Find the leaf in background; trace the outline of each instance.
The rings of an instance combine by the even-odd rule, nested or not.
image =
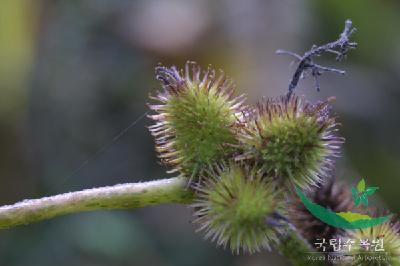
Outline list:
[[[365,188],[365,181],[363,178],[362,181],[361,179],[357,185],[357,189],[359,193],[360,193],[364,192]]]
[[[369,187],[365,190],[364,194],[368,196],[373,195],[376,191],[377,189],[378,191],[379,187]]]

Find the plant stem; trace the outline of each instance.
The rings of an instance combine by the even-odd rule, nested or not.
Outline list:
[[[294,228],[291,228],[287,235],[281,240],[278,249],[283,256],[287,258],[287,260],[291,262],[292,265],[297,266],[305,266],[316,265],[320,266],[329,265],[326,261],[323,261],[308,259],[307,256],[313,257],[312,251],[313,251],[311,247],[304,238],[303,238],[296,232]]]
[[[187,179],[180,177],[164,179],[141,183],[130,183],[104,187],[88,189],[80,191],[67,193],[38,199],[25,200],[14,204],[0,207],[0,229],[8,228],[23,224],[28,224],[44,220],[63,215],[82,212],[109,209],[117,209],[138,208],[152,205],[170,203],[176,203],[187,204],[192,202],[193,196],[192,192],[186,188],[187,184]],[[325,265],[314,262],[306,261],[306,255],[311,249],[304,239],[301,238],[293,229],[286,237],[282,239],[278,249],[294,265]]]
[[[115,209],[138,208],[151,205],[167,203],[187,203],[191,202],[192,194],[189,190],[185,189],[187,180],[185,178],[177,177],[173,178],[140,183],[130,183],[91,189],[67,193],[39,199],[26,200],[10,205],[0,207],[0,229],[12,227],[19,225],[32,223],[58,216],[67,214],[106,209]]]

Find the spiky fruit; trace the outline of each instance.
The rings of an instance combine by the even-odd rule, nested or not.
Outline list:
[[[249,120],[242,136],[243,153],[237,156],[237,160],[251,160],[258,164],[262,171],[267,175],[285,183],[288,181],[303,188],[319,183],[324,180],[333,165],[332,157],[338,156],[340,145],[344,140],[335,134],[337,124],[334,118],[329,115],[329,101],[319,102],[315,104],[305,103],[298,97],[293,95],[289,98],[285,97],[274,99],[265,100],[258,104],[253,114],[249,116]]]
[[[163,90],[152,98],[160,102],[149,106],[159,114],[149,116],[156,121],[156,125],[150,126],[150,130],[156,141],[156,148],[163,163],[171,167],[173,171],[180,171],[187,176],[193,176],[198,174],[208,165],[219,159],[227,157],[233,150],[232,146],[237,143],[236,135],[238,119],[242,111],[243,96],[234,97],[234,86],[231,80],[225,77],[223,73],[216,75],[215,71],[209,68],[203,73],[196,63],[188,62],[184,71],[179,71],[174,67],[169,68],[161,66],[156,67],[156,78],[161,82]]]
[[[205,231],[205,239],[210,239],[218,245],[227,246],[235,253],[239,253],[241,250],[251,253],[258,251],[262,248],[270,248],[271,244],[277,242],[284,229],[281,218],[280,213],[282,213],[281,200],[272,185],[268,183],[255,169],[230,163],[215,167],[212,171],[207,173],[208,178],[202,179],[195,186],[195,199],[192,205],[195,211],[195,223],[199,225],[198,231]]]
[[[325,239],[328,241],[344,234],[344,230],[336,227],[333,227],[321,221],[308,211],[296,194],[290,194],[288,200],[288,216],[289,220],[295,227],[300,234],[309,242],[311,246],[315,248],[316,239]],[[332,178],[319,187],[314,187],[307,192],[307,196],[312,201],[317,204],[336,212],[346,212],[351,211],[355,208],[352,203],[352,198],[350,189],[343,183]],[[332,251],[328,249],[327,251]]]
[[[355,240],[356,244],[352,247],[351,251],[348,255],[352,255],[352,259],[349,261],[349,265],[376,266],[400,266],[400,222],[394,218],[389,221],[384,223],[370,228],[353,230],[348,230],[348,234],[350,238]],[[375,211],[370,214],[374,217],[382,215],[382,213]],[[360,240],[364,241],[364,245],[360,245]]]

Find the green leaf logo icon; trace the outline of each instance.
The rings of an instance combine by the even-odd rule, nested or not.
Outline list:
[[[363,179],[359,181],[357,185],[357,188],[354,188],[354,187],[351,189],[353,201],[354,206],[358,206],[361,203],[366,206],[368,206],[369,202],[368,197],[369,196],[373,195],[378,189],[378,187],[366,187],[366,184],[364,179]]]
[[[365,190],[364,194],[369,196],[375,193],[376,191],[377,189],[378,191],[378,187],[369,187]]]
[[[369,202],[367,197],[365,197],[367,196],[363,194],[363,195],[360,196],[360,197],[362,204],[365,204],[363,205],[368,206]]]
[[[365,188],[365,180],[363,179],[357,184],[357,187],[358,193],[362,194],[360,193],[364,192]]]
[[[372,227],[385,222],[391,218],[392,214],[386,216],[376,217],[371,217],[365,214],[352,212],[340,212],[336,213],[331,210],[313,202],[297,187],[296,192],[297,194],[304,205],[314,216],[323,222],[334,227],[345,229],[359,229]],[[366,194],[362,194],[357,196],[357,200],[368,204],[368,200]]]
[[[383,223],[389,220],[393,216],[390,214],[385,216],[375,217],[371,217],[365,214],[360,213],[356,212],[335,212],[330,209],[320,205],[313,202],[302,192],[300,188],[296,188],[296,192],[302,202],[307,209],[317,218],[323,222],[331,226],[344,229],[359,229],[372,227]],[[374,194],[378,189],[378,187],[367,187],[364,178],[358,182],[357,186],[351,188],[351,192],[354,205],[357,206],[361,203],[363,205],[368,206],[369,202],[368,197]]]

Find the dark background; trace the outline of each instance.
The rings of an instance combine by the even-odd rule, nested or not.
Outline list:
[[[89,0],[83,1],[25,0],[3,0],[0,11],[0,206],[24,199],[125,182],[134,182],[166,177],[165,169],[158,165],[151,136],[145,127],[151,123],[146,117],[116,141],[111,143],[111,139],[147,110],[148,95],[160,86],[154,79],[154,67],[158,62],[182,67],[186,60],[194,60],[205,67],[209,64],[222,69],[235,79],[240,92],[249,94],[249,103],[254,103],[263,96],[276,96],[285,92],[293,69],[289,68],[290,57],[274,55],[279,47],[301,53],[313,45],[335,40],[342,30],[345,19],[351,18],[359,30],[353,38],[359,43],[359,48],[351,52],[346,62],[336,63],[330,55],[320,58],[319,62],[347,70],[346,77],[328,73],[321,78],[322,92],[316,93],[310,80],[303,81],[297,92],[314,101],[335,95],[334,109],[342,124],[341,133],[347,140],[336,171],[336,176],[353,184],[364,177],[369,185],[380,186],[379,195],[372,201],[398,213],[400,206],[398,194],[400,170],[400,89],[400,2],[395,0],[368,1],[300,0],[225,0],[221,1],[203,0],[159,0],[127,1]],[[0,265],[5,266],[122,265],[286,265],[285,259],[279,257],[275,252],[236,256],[213,245],[194,232],[190,211],[186,206],[167,205],[135,210],[98,212],[72,215],[26,226],[0,231]]]

